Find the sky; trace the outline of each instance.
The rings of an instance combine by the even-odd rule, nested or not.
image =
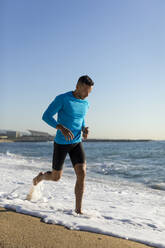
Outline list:
[[[42,120],[42,114],[57,95],[75,89],[79,76],[88,75],[94,82],[94,87],[87,99],[90,103],[90,107],[86,116],[86,124],[89,128],[89,138],[116,139],[148,139],[165,140],[165,72],[165,34],[164,30],[165,24],[165,0],[82,0],[59,1],[53,0],[0,0],[0,125],[0,129],[23,131],[30,129],[46,132],[55,135],[56,129],[50,126]]]

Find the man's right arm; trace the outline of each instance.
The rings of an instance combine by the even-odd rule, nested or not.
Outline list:
[[[42,116],[42,120],[43,120],[49,125],[55,128],[60,129],[61,129],[62,125],[57,122],[53,117],[62,107],[62,100],[60,95],[56,96],[54,100],[53,100],[45,111]]]
[[[51,103],[43,114],[42,116],[42,120],[43,120],[49,125],[55,128],[60,130],[64,136],[67,141],[67,139],[69,140],[74,138],[74,136],[72,132],[67,128],[65,127],[53,118],[53,114],[54,116],[62,107],[62,100],[60,95],[58,96],[56,96],[56,97]]]

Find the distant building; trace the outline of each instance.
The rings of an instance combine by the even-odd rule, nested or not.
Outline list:
[[[28,130],[31,134],[31,136],[42,136],[46,137],[51,136],[49,133],[45,132],[38,131],[32,130]]]
[[[0,133],[0,139],[7,139],[8,137],[9,136],[1,135]]]
[[[12,138],[16,138],[20,137],[20,132],[16,131],[6,131],[6,135],[9,139]]]
[[[50,133],[44,132],[33,130],[28,130],[27,132],[23,132],[8,130],[0,130],[0,142],[12,141],[16,142],[23,141],[28,142],[28,141],[32,142],[39,141],[37,142],[46,141],[52,141],[54,140],[54,136],[49,134]]]

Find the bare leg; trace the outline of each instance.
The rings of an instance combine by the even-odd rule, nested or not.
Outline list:
[[[34,178],[33,179],[33,185],[37,185],[40,181],[44,180],[48,180],[57,181],[61,178],[62,174],[63,171],[61,170],[51,170],[53,171],[48,171],[44,173],[42,172],[41,172]]]
[[[86,169],[86,165],[85,163],[83,164],[76,164],[75,167],[74,167],[77,178],[77,180],[75,186],[75,193],[76,201],[75,212],[79,214],[83,214],[81,209],[82,207],[82,199],[84,190],[85,182]]]

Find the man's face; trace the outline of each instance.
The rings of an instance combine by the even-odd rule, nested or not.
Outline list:
[[[77,88],[77,93],[78,91],[79,97],[82,99],[86,99],[84,98],[88,97],[89,93],[92,91],[93,87],[94,86],[90,86],[86,84],[78,84],[76,88]]]

